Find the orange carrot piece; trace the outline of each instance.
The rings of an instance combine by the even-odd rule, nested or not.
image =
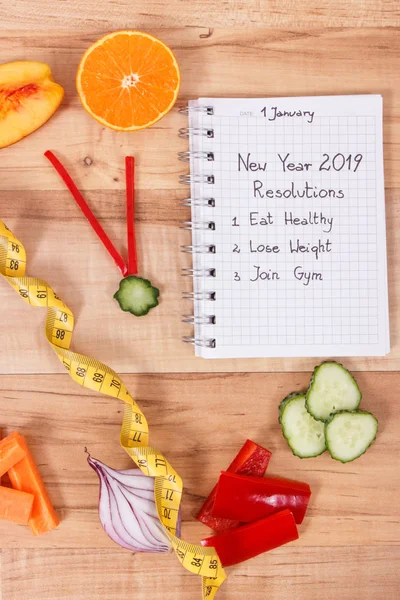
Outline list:
[[[59,520],[52,505],[44,484],[29,449],[24,437],[18,433],[13,434],[18,441],[18,444],[26,451],[26,456],[9,470],[9,474],[11,482],[14,488],[34,495],[34,500],[31,515],[28,523],[34,535],[39,535],[59,526]]]
[[[8,473],[6,473],[2,476],[1,481],[1,486],[5,487],[12,488],[12,485],[10,480],[9,477]]]
[[[28,493],[0,486],[0,519],[9,521],[23,525],[27,525],[31,514],[34,498],[33,494]]]
[[[0,485],[10,488],[12,487],[9,478],[8,473],[3,474],[5,475],[0,476]],[[0,442],[2,438],[2,430],[0,427]]]
[[[17,463],[22,460],[25,456],[26,452],[25,448],[19,444],[15,437],[15,432],[6,437],[0,441],[0,476],[1,476]]]

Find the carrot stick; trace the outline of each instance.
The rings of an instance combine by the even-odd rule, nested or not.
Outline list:
[[[0,486],[0,519],[9,521],[23,525],[27,525],[30,517],[34,500],[34,495],[32,494]]]
[[[125,157],[126,181],[126,209],[127,231],[128,255],[128,275],[134,275],[138,274],[136,240],[135,235],[134,210],[135,193],[134,172],[134,157],[130,156]]]
[[[120,270],[123,276],[126,276],[127,272],[127,267],[122,257],[118,252],[91,210],[66,169],[51,151],[46,151],[44,154],[54,167],[68,188],[77,204],[104,246]]]
[[[3,474],[5,475],[0,476],[0,486],[3,485],[1,486],[11,487],[11,483],[9,479],[9,477],[7,473]],[[2,430],[0,427],[0,442],[2,438]]]
[[[0,441],[0,476],[4,475],[9,469],[24,458],[26,454],[25,449],[21,445],[16,442],[15,438],[15,434],[11,434]]]
[[[9,488],[12,488],[11,481],[10,481],[8,473],[6,473],[2,476],[1,481],[1,486]]]
[[[29,525],[34,535],[39,535],[59,526],[59,520],[54,510],[43,482],[36,465],[30,452],[25,439],[22,435],[16,433],[11,435],[13,435],[17,441],[18,445],[25,450],[26,456],[9,470],[9,474],[11,482],[14,488],[34,495],[34,500],[31,515],[29,519]]]

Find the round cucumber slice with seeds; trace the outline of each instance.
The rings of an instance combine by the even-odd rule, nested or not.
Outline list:
[[[309,413],[316,419],[322,421],[327,421],[331,414],[341,410],[354,410],[358,408],[361,400],[361,392],[353,376],[340,364],[332,361],[330,362],[325,362],[315,368],[309,387],[306,393],[306,406]]]
[[[314,419],[308,412],[305,405],[305,394],[292,393],[283,400],[279,407],[279,421],[282,426],[282,432],[288,443],[294,455],[303,458],[309,458],[317,456],[321,454],[326,450],[325,437],[325,427],[323,423]]]
[[[292,392],[284,398],[281,402],[279,406],[279,421],[280,425],[282,422],[281,420],[283,412],[286,406],[291,400],[295,398],[304,397],[305,399],[305,393],[293,392]]]
[[[325,425],[325,435],[327,448],[332,458],[343,463],[350,462],[363,455],[376,438],[378,427],[378,421],[371,413],[364,411],[356,410],[358,411],[341,411],[333,415]]]
[[[123,279],[120,282],[118,291],[114,294],[114,298],[118,301],[120,307],[123,311],[128,312],[136,316],[144,316],[153,308],[158,305],[159,289],[152,286],[150,281],[136,276],[128,276]]]

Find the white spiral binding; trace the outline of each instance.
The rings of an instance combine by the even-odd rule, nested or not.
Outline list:
[[[214,159],[214,153],[212,152],[200,151],[192,151],[194,152],[187,151],[183,151],[178,153],[178,159],[182,162],[190,162],[191,157],[197,159],[204,159],[210,162],[215,160]]]
[[[181,200],[181,204],[183,207],[202,206],[215,207],[215,199],[211,197],[209,198],[188,198]]]
[[[214,136],[214,130],[211,128],[200,128],[190,127],[186,127],[184,128],[180,128],[179,131],[179,137],[183,139],[188,139],[190,135],[195,136],[203,136],[209,138],[213,138]]]
[[[209,115],[213,115],[214,113],[214,108],[211,106],[196,106],[190,107],[187,105],[181,107],[179,107],[178,110],[179,113],[187,116],[190,112],[205,113],[203,114]]]
[[[179,129],[179,138],[187,139],[191,136],[202,136],[210,139],[214,138],[214,130],[210,127],[185,127]],[[214,161],[214,152],[208,151],[184,151],[178,153],[178,160],[188,163],[192,160],[202,160],[208,162]],[[186,174],[179,177],[180,183],[184,185],[199,184],[215,184],[215,174],[204,175],[194,174]],[[193,325],[213,325],[217,322],[214,314],[199,315],[189,314],[182,316],[182,322]],[[184,300],[199,301],[216,301],[216,291],[194,291],[192,292],[183,292],[182,296]],[[182,276],[191,277],[211,278],[216,277],[216,271],[214,267],[200,269],[188,268],[182,269]],[[217,247],[213,244],[203,244],[201,245],[184,245],[180,247],[182,252],[191,254],[198,253],[215,254]],[[201,206],[215,208],[215,198],[211,197],[187,198],[181,201],[181,205],[186,207]],[[198,346],[210,348],[216,348],[216,338],[184,336],[182,341]],[[187,230],[215,230],[215,222],[212,220],[199,223],[184,221],[180,227]],[[205,115],[214,115],[214,110],[212,106],[186,106],[178,109],[179,113],[185,115],[192,113],[201,113]]]
[[[181,320],[185,323],[192,324],[215,324],[216,320],[216,319],[215,315],[197,316],[191,314],[189,315],[183,315]]]
[[[200,292],[182,292],[182,298],[188,300],[192,301],[197,300],[204,300],[215,301],[216,299],[216,292],[208,292],[202,291]]]
[[[216,346],[216,340],[213,338],[198,338],[186,336],[185,335],[182,339],[183,342],[194,345],[206,347],[211,348],[215,348]]]
[[[181,229],[190,230],[215,230],[215,222],[211,221],[206,221],[202,223],[194,223],[191,221],[186,221],[181,223],[180,227]]]
[[[191,277],[216,277],[216,269],[212,268],[208,269],[200,269],[186,268],[182,268],[181,272],[182,276]]]
[[[208,245],[204,244],[205,245],[181,245],[181,250],[182,252],[191,254],[198,253],[202,253],[215,254],[216,252],[216,247],[213,243]]]
[[[206,183],[211,185],[215,184],[215,179],[214,175],[199,175],[189,174],[179,175],[179,183],[185,185],[189,185],[192,183]]]

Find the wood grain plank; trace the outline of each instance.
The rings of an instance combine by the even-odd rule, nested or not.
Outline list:
[[[182,343],[181,337],[191,333],[190,327],[181,322],[181,315],[192,312],[192,303],[181,299],[181,291],[190,291],[192,283],[189,278],[181,277],[181,267],[190,266],[190,256],[179,252],[180,245],[190,243],[190,234],[179,228],[179,222],[189,218],[188,211],[180,208],[178,194],[171,190],[140,190],[137,195],[137,231],[140,274],[148,278],[161,289],[161,304],[146,317],[138,319],[121,311],[112,296],[119,286],[119,272],[93,233],[68,193],[63,191],[7,192],[2,193],[2,218],[25,245],[28,255],[28,274],[47,280],[73,311],[77,319],[73,342],[73,349],[105,362],[121,373],[136,372],[233,371],[270,371],[311,370],[319,358],[291,359],[246,359],[206,361],[195,357],[192,347]],[[0,284],[0,305],[6,308],[0,312],[0,328],[4,335],[0,350],[0,373],[35,373],[64,372],[64,368],[48,345],[43,332],[45,310],[31,308],[2,280]],[[400,281],[396,276],[400,251],[400,195],[397,189],[387,192],[387,222],[391,333],[391,354],[380,358],[346,358],[345,364],[356,370],[398,370],[400,363]],[[124,191],[88,191],[86,197],[114,241],[126,253]]]
[[[152,557],[114,550],[10,550],[4,551],[4,598],[8,600],[19,600],[22,596],[33,600],[114,600],[119,597],[133,597],[137,600],[172,598],[182,600],[200,597],[200,583],[198,578],[186,573],[172,556]],[[218,594],[219,600],[239,600],[249,594],[256,600],[264,600],[266,587],[270,600],[285,600],[293,596],[298,600],[307,600],[311,597],[327,600],[395,600],[399,587],[400,547],[359,548],[356,554],[349,548],[299,548],[295,543],[228,570],[229,576]]]
[[[49,27],[83,31],[88,28],[125,29],[130,26],[139,29],[152,27],[197,26],[206,25],[210,27],[225,26],[238,27],[251,25],[256,27],[262,24],[268,24],[273,27],[289,27],[295,29],[300,27],[355,26],[393,26],[400,23],[400,13],[398,3],[394,0],[336,0],[334,4],[328,0],[305,0],[301,4],[296,0],[227,0],[217,3],[210,0],[198,0],[195,5],[189,0],[173,0],[167,4],[160,0],[149,0],[144,4],[138,1],[120,0],[116,2],[99,2],[88,0],[83,4],[76,1],[54,3],[47,0],[36,0],[31,9],[26,12],[26,2],[22,0],[15,0],[9,8],[3,3],[2,25],[4,29],[41,29],[45,22]]]
[[[399,418],[395,403],[400,382],[400,373],[361,373],[357,378],[364,396],[361,407],[376,414],[380,424],[378,438],[370,450],[358,460],[346,465],[333,461],[327,453],[315,459],[302,461],[290,453],[277,422],[277,406],[286,393],[306,388],[309,378],[307,373],[255,374],[238,374],[156,375],[126,376],[124,381],[143,409],[149,422],[152,443],[163,451],[184,479],[183,534],[185,539],[196,542],[209,531],[194,519],[205,497],[246,438],[252,439],[274,451],[269,473],[309,482],[313,492],[312,501],[297,544],[302,547],[379,546],[397,545],[400,538],[400,505],[394,500],[399,487],[400,459],[398,431]],[[2,376],[0,384],[0,394],[2,398],[1,425],[6,434],[15,428],[26,435],[52,499],[62,518],[61,526],[56,530],[38,538],[33,537],[28,529],[0,521],[0,548],[112,548],[113,544],[102,531],[97,514],[98,484],[96,476],[86,463],[85,447],[97,458],[116,468],[130,468],[132,463],[118,444],[123,411],[123,403],[81,389],[64,375],[33,375],[24,377]]]
[[[180,267],[190,265],[190,257],[179,255],[180,244],[189,242],[189,234],[178,229],[180,200],[189,193],[177,180],[187,167],[176,160],[176,153],[187,148],[186,142],[177,138],[177,129],[186,121],[174,111],[154,127],[134,134],[126,134],[105,129],[87,115],[80,106],[74,86],[74,77],[79,58],[86,47],[101,33],[93,22],[89,31],[11,31],[0,39],[0,62],[31,57],[51,63],[56,78],[66,87],[66,98],[63,106],[46,126],[19,143],[1,151],[0,171],[1,213],[27,247],[30,273],[48,280],[71,307],[78,318],[73,347],[107,362],[120,372],[247,371],[308,370],[318,359],[274,359],[211,361],[196,359],[191,348],[182,344],[180,338],[190,331],[181,321],[181,314],[192,311],[192,304],[180,300],[180,292],[190,290],[190,282],[180,279]],[[400,172],[400,94],[395,94],[400,64],[400,37],[398,28],[343,28],[288,30],[267,28],[215,29],[209,38],[202,37],[204,29],[190,28],[152,29],[175,49],[182,71],[181,100],[202,95],[244,96],[383,92],[385,116],[385,167],[386,173],[392,351],[386,358],[354,358],[346,361],[353,369],[394,370],[399,368],[400,348],[400,283],[395,276],[400,248],[400,210],[399,206]],[[124,186],[123,155],[134,153],[137,159],[139,271],[161,287],[162,304],[145,319],[136,319],[120,312],[112,296],[118,285],[118,273],[77,210],[59,178],[42,154],[48,148],[55,150],[66,164],[115,241],[124,249],[123,190]],[[0,372],[62,372],[62,367],[47,347],[42,332],[43,312],[31,310],[16,298],[7,286],[0,285],[0,301],[8,309],[0,313],[0,327],[7,332],[0,350]],[[188,217],[188,212],[181,211],[182,218]],[[43,20],[50,28],[52,20]]]
[[[157,30],[153,32],[173,47],[181,68],[182,82],[178,103],[200,96],[245,97],[380,93],[384,99],[385,176],[387,188],[400,187],[400,95],[395,93],[398,72],[400,67],[400,37],[398,29],[332,29],[310,32],[275,31],[271,29],[215,30],[211,39],[201,39],[199,29]],[[113,131],[102,126],[87,115],[80,105],[75,88],[75,75],[80,56],[99,34],[70,34],[59,32],[19,32],[7,33],[0,39],[0,63],[18,59],[35,59],[50,63],[56,80],[64,86],[66,95],[63,105],[50,122],[34,134],[15,145],[2,150],[0,166],[0,190],[15,190],[64,189],[63,184],[43,155],[46,149],[56,150],[65,161],[83,189],[124,189],[123,161],[125,154],[134,152],[138,158],[138,189],[178,189],[178,175],[186,170],[176,159],[177,152],[187,149],[187,143],[177,137],[178,128],[186,124],[185,118],[172,111],[152,128],[132,133]],[[89,169],[83,162],[87,156],[93,161]]]
[[[397,394],[400,372],[360,372],[357,377],[364,395],[363,407],[374,412],[380,421],[379,437],[366,456],[345,466],[325,456],[302,462],[291,454],[275,420],[278,402],[288,391],[304,389],[316,359],[201,361],[179,339],[188,332],[179,317],[192,307],[179,296],[191,284],[179,277],[181,266],[189,266],[189,257],[179,255],[179,245],[188,241],[187,233],[179,229],[179,221],[188,215],[178,205],[188,192],[176,183],[186,167],[176,161],[176,153],[188,145],[176,135],[185,120],[174,111],[151,129],[133,134],[116,133],[101,127],[82,111],[73,83],[79,58],[90,43],[108,31],[128,27],[149,30],[174,48],[182,71],[181,103],[198,96],[271,96],[362,93],[383,93],[392,351],[385,359],[345,359],[354,370],[400,370],[400,285],[397,275],[400,252],[400,100],[398,78],[400,63],[400,9],[397,0],[230,0],[224,2],[171,0],[147,2],[88,0],[84,3],[16,0],[10,4],[0,0],[0,62],[29,58],[48,62],[67,93],[62,107],[46,126],[15,146],[0,151],[0,215],[23,241],[28,251],[29,273],[47,279],[72,308],[78,320],[73,348],[103,360],[121,372],[166,372],[161,375],[124,375],[124,380],[143,408],[150,423],[152,443],[161,448],[184,478],[183,536],[196,542],[209,532],[193,518],[207,494],[246,436],[274,450],[270,473],[309,481],[314,493],[299,541],[232,569],[218,597],[238,600],[251,593],[255,600],[276,600],[320,598],[327,600],[397,600],[400,587],[400,507],[396,499],[400,486]],[[0,521],[0,600],[99,600],[133,596],[136,600],[200,598],[200,581],[183,570],[173,556],[143,556],[118,549],[103,532],[97,514],[98,481],[86,462],[84,447],[113,467],[128,468],[132,464],[118,444],[123,404],[79,388],[67,376],[43,338],[44,311],[29,309],[3,281],[0,287],[0,373],[22,373],[2,376],[0,426],[7,433],[17,428],[26,435],[62,521],[60,529],[35,539],[28,529]],[[42,154],[48,148],[54,149],[67,165],[112,237],[125,252],[123,157],[134,153],[137,161],[137,228],[141,271],[162,288],[162,305],[147,319],[135,319],[120,312],[112,297],[120,277]],[[247,372],[277,370],[290,372],[273,374]]]

